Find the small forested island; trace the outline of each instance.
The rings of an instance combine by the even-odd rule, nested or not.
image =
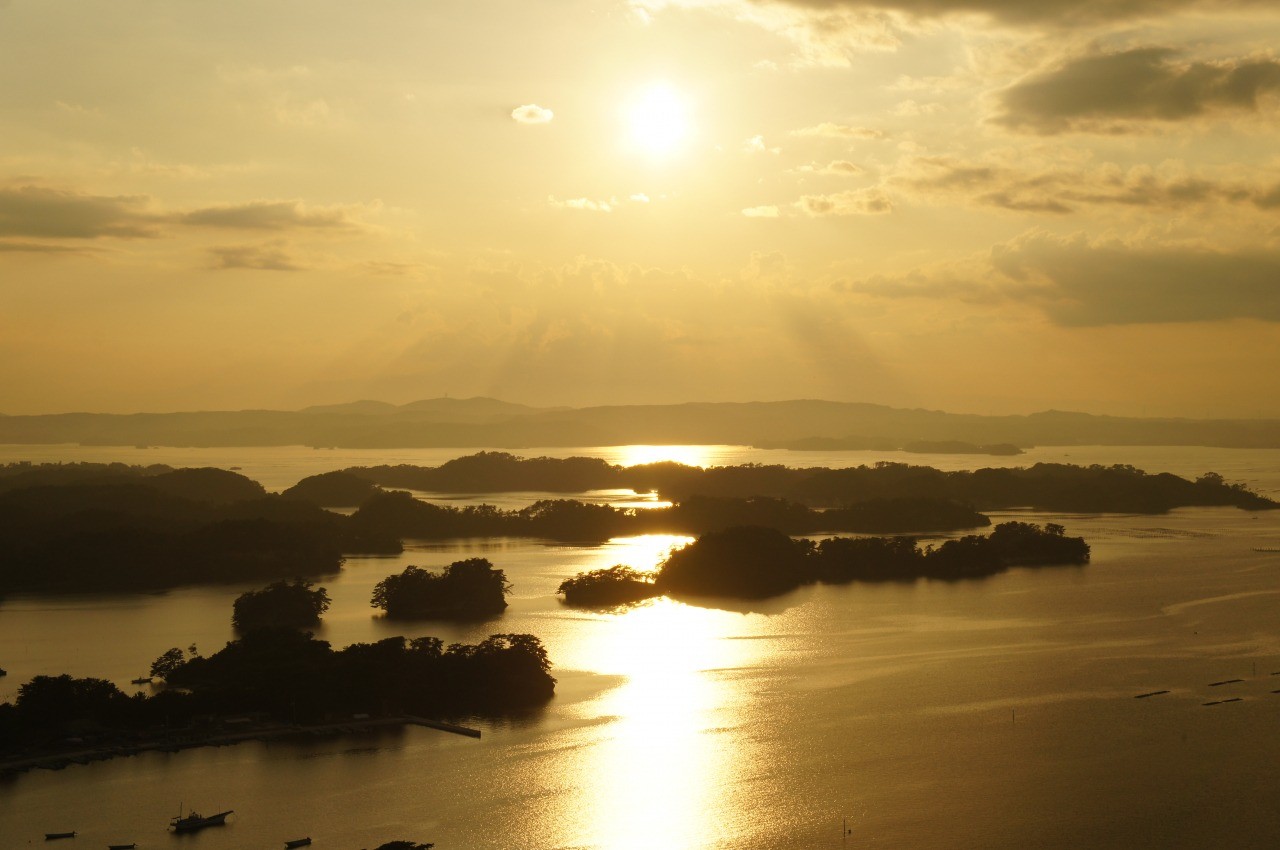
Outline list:
[[[990,576],[1016,566],[1078,565],[1089,562],[1090,548],[1082,538],[1066,536],[1063,526],[1051,523],[1044,526],[1021,522],[998,524],[989,536],[968,535],[922,549],[910,537],[828,538],[816,543],[806,539],[795,539],[774,529],[750,525],[709,533],[669,555],[649,582],[646,576],[622,566],[580,574],[562,583],[559,590],[568,604],[592,606],[617,605],[657,595],[754,599],[773,597],[812,582],[837,583],[887,581],[910,581],[920,578],[952,580]]]
[[[1024,453],[1020,447],[1010,443],[978,444],[955,440],[947,440],[929,441],[921,440],[906,443],[902,447],[902,451],[910,453],[933,454],[977,454],[995,456],[1016,456]]]
[[[625,565],[616,565],[610,568],[593,570],[562,581],[557,591],[569,605],[587,607],[608,607],[629,604],[660,595],[650,576]]]
[[[475,645],[453,644],[445,647],[439,639],[392,637],[370,644],[357,643],[335,652],[327,642],[287,628],[251,631],[208,658],[170,649],[156,663],[164,661],[166,688],[152,696],[126,695],[108,680],[39,675],[20,687],[15,702],[0,704],[0,754],[10,763],[68,749],[104,757],[154,746],[200,744],[226,734],[228,717],[257,717],[274,723],[305,724],[349,720],[356,714],[383,717],[418,715],[441,717],[468,715],[501,716],[537,707],[552,697],[555,683],[545,649],[534,635],[496,634]]]
[[[506,596],[511,590],[503,571],[484,558],[470,558],[451,563],[439,574],[414,566],[407,567],[402,573],[389,576],[375,585],[370,605],[383,610],[392,619],[481,619],[502,613],[507,607]]]
[[[302,579],[291,581],[277,581],[258,591],[248,591],[237,597],[233,604],[232,624],[235,629],[242,632],[265,628],[303,628],[319,625],[322,614],[330,608],[331,601],[325,588],[315,588],[312,582]]]

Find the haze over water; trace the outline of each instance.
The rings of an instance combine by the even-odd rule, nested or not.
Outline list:
[[[229,825],[191,839],[204,848],[270,847],[309,834],[317,847],[360,848],[402,836],[454,848],[842,847],[842,818],[853,829],[847,847],[1270,847],[1280,841],[1280,815],[1273,806],[1280,690],[1280,553],[1256,550],[1280,548],[1280,516],[1227,509],[1183,509],[1163,516],[992,514],[1061,523],[1093,545],[1092,564],[1079,568],[1018,569],[981,581],[807,587],[769,602],[703,607],[660,600],[615,613],[565,609],[553,595],[559,581],[580,571],[620,563],[649,568],[684,537],[630,538],[582,548],[506,539],[412,546],[398,558],[349,558],[342,573],[323,582],[335,601],[318,635],[338,646],[404,633],[472,642],[492,632],[529,632],[542,637],[556,666],[557,696],[545,709],[516,722],[469,721],[485,730],[479,742],[421,728],[295,743],[272,742],[146,755],[19,776],[0,787],[0,835],[36,840],[46,831],[80,829],[80,842],[162,844],[165,823],[181,801],[203,810],[236,809]],[[244,586],[107,597],[16,597],[0,602],[0,662],[9,670],[4,697],[36,672],[104,676],[124,686],[166,647],[196,642],[206,654],[230,638],[230,603]],[[384,623],[367,604],[374,583],[409,564],[436,567],[472,554],[490,558],[515,586],[505,615],[476,625]],[[60,457],[235,466],[275,490],[312,473],[355,463],[440,461],[459,454],[321,452],[299,449],[134,450],[80,449]],[[1120,462],[1187,475],[1214,470],[1273,494],[1280,488],[1280,452],[1075,447],[1014,458],[874,457],[935,465],[1027,464],[1069,451],[1071,462]],[[795,466],[868,463],[868,453],[793,455],[711,447],[702,456],[717,463],[786,458]],[[62,447],[6,447],[6,458],[57,456]],[[594,454],[626,461],[626,449],[565,449],[555,454]],[[1165,689],[1171,694],[1135,701],[1136,694]],[[1236,696],[1243,701],[1205,707],[1202,703]]]

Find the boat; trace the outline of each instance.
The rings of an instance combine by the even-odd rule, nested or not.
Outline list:
[[[153,680],[152,677],[139,677],[131,680],[131,683],[136,685],[151,684]]]
[[[137,847],[136,843],[122,844],[116,844],[108,845],[108,850],[133,850]]]
[[[312,841],[310,837],[309,837],[299,839],[289,840],[285,842],[285,848],[296,848],[311,845]]]
[[[196,831],[207,827],[224,825],[227,815],[234,813],[232,809],[209,816],[203,816],[194,811],[185,817],[180,815],[172,818],[170,826],[176,833]]]
[[[45,841],[51,840],[69,838],[73,838],[77,835],[74,830],[69,832],[65,832],[45,833]]]

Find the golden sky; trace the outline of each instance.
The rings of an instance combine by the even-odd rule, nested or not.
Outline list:
[[[219,0],[0,0],[0,411],[7,413],[290,407],[371,397],[391,401],[484,394],[537,405],[818,397],[998,414],[1054,408],[1134,415],[1280,416],[1273,384],[1280,358],[1280,6],[1261,0],[684,0]]]

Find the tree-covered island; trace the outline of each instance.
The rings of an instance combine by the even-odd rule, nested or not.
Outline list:
[[[738,527],[705,534],[692,543],[671,553],[651,578],[626,567],[582,573],[562,583],[559,591],[570,605],[611,606],[654,596],[760,599],[780,595],[812,582],[836,583],[915,580],[921,578],[952,580],[991,576],[1015,566],[1080,565],[1089,562],[1090,548],[1082,538],[1066,536],[1062,525],[1008,522],[998,525],[989,536],[969,535],[922,548],[910,537],[828,538],[816,543],[807,539],[795,539],[774,529],[756,526]]]
[[[69,750],[105,757],[150,748],[168,748],[222,740],[227,730],[226,717],[257,718],[261,724],[311,724],[350,720],[353,716],[398,717],[504,716],[537,708],[552,697],[555,683],[546,651],[534,635],[497,633],[475,645],[444,645],[439,639],[395,637],[334,650],[329,643],[291,629],[264,629],[249,632],[209,657],[169,651],[156,660],[169,686],[152,696],[126,695],[108,680],[39,675],[20,687],[15,702],[0,704],[0,757],[11,763]]]
[[[371,606],[382,609],[391,619],[482,619],[502,613],[508,607],[505,598],[511,587],[502,571],[485,558],[470,558],[451,563],[438,574],[413,565],[379,582],[372,593]]]
[[[323,614],[330,606],[331,601],[325,588],[315,588],[312,582],[302,579],[273,582],[263,589],[242,593],[233,603],[232,625],[235,629],[242,632],[265,628],[305,628],[318,625]]]
[[[629,604],[660,595],[650,576],[625,565],[616,565],[609,568],[589,571],[563,581],[557,591],[568,605],[584,607],[609,607]]]
[[[813,508],[842,507],[877,499],[934,499],[968,506],[978,511],[1028,507],[1043,511],[1157,513],[1188,506],[1232,506],[1249,510],[1271,510],[1280,504],[1210,472],[1192,481],[1169,473],[1150,474],[1129,465],[1087,466],[1041,462],[1030,466],[950,471],[892,462],[845,468],[804,468],[756,464],[700,468],[668,461],[624,467],[596,458],[523,458],[504,452],[482,452],[432,467],[404,465],[349,468],[347,472],[386,487],[445,493],[472,493],[528,491],[563,493],[622,488],[655,493],[678,503],[694,496],[746,499],[764,497],[783,499]],[[823,529],[879,533],[875,529]]]

